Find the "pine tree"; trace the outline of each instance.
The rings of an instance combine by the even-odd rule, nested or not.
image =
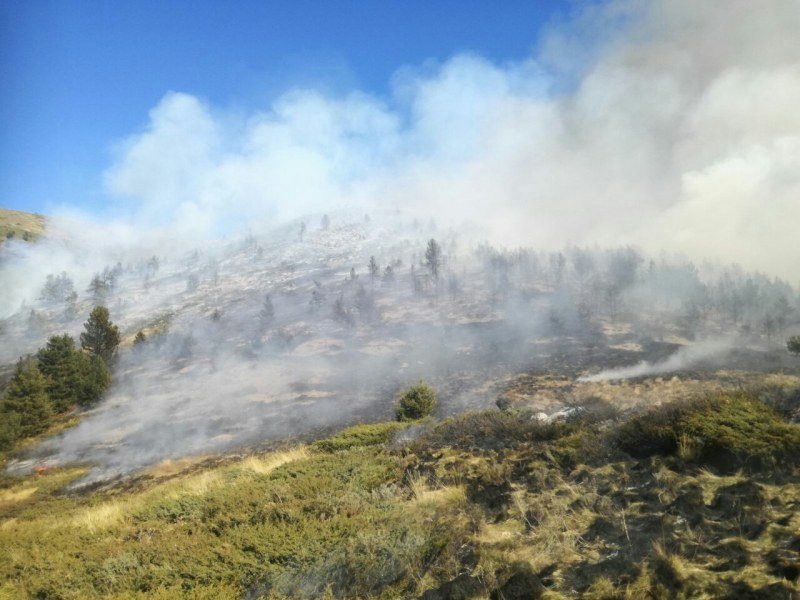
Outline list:
[[[89,351],[91,355],[100,357],[108,365],[112,364],[120,339],[119,329],[110,321],[108,308],[97,306],[92,311],[88,320],[84,325],[85,332],[80,335],[81,347]]]
[[[39,370],[47,379],[47,393],[54,411],[58,413],[68,410],[77,402],[76,393],[79,367],[75,356],[76,352],[74,340],[69,335],[65,334],[60,336],[54,336],[49,339],[46,346],[38,351],[37,356]]]
[[[20,359],[17,365],[15,373],[8,385],[2,404],[2,413],[15,413],[19,420],[18,432],[20,437],[28,437],[45,431],[50,425],[52,421],[52,409],[46,393],[47,380],[44,375],[40,372],[33,359],[29,358],[25,360]]]
[[[441,248],[435,239],[430,239],[427,246],[425,254],[425,265],[428,268],[433,279],[438,279],[439,273],[441,266]]]
[[[147,339],[146,335],[143,330],[139,330],[135,336],[133,342],[134,348],[138,348],[145,343]]]
[[[82,407],[86,407],[98,401],[111,383],[111,376],[105,362],[99,356],[91,356],[84,352],[76,350],[74,357],[76,365],[76,381],[75,396],[77,404]]]
[[[369,272],[371,279],[372,284],[374,285],[375,280],[379,277],[380,269],[378,264],[374,256],[371,256],[368,266]]]

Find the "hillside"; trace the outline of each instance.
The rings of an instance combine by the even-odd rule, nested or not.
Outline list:
[[[7,209],[0,208],[0,244],[2,244],[8,239],[16,238],[26,240],[34,240],[41,236],[45,228],[45,219],[42,215]]]
[[[422,598],[427,600],[469,598],[795,598],[800,591],[798,576],[800,549],[800,426],[791,422],[800,407],[800,378],[750,377],[750,392],[715,392],[716,383],[657,408],[622,409],[629,390],[606,388],[606,400],[594,399],[547,419],[524,409],[484,411],[410,425],[391,422],[356,426],[309,445],[285,445],[266,451],[163,462],[136,477],[100,487],[71,491],[69,486],[86,472],[78,467],[48,469],[26,477],[5,476],[0,493],[0,594],[16,598],[173,598]],[[642,380],[641,385],[666,389],[667,382]]]
[[[0,324],[0,363],[13,369],[19,357],[37,353],[20,374],[8,414],[0,489],[0,594],[13,598],[468,598],[591,597],[598,598],[795,597],[797,589],[800,360],[787,352],[785,339],[800,329],[800,293],[787,282],[735,268],[697,267],[680,259],[649,258],[632,248],[499,249],[392,211],[365,215],[334,214],[310,229],[304,220],[214,241],[95,248],[94,236],[47,237],[25,252],[5,252],[0,269],[23,284]],[[79,336],[96,310],[119,329],[119,346],[108,362],[112,378],[91,386]],[[394,422],[394,398],[422,379],[437,391],[434,415],[412,424]],[[64,349],[64,369],[35,374],[49,362],[38,350],[53,343]]]

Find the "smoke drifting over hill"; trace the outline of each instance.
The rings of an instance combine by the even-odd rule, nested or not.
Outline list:
[[[573,372],[617,366],[597,357],[605,350],[628,365],[647,358],[651,363],[604,378],[684,368],[687,351],[661,363],[664,352],[696,339],[719,339],[732,330],[760,345],[791,326],[798,310],[798,294],[783,279],[800,277],[795,241],[800,210],[800,11],[793,0],[717,4],[666,0],[659,2],[613,2],[582,9],[565,23],[554,24],[528,61],[498,65],[474,55],[458,55],[442,64],[402,68],[395,75],[390,99],[357,92],[336,98],[311,90],[291,90],[264,110],[246,114],[213,106],[189,94],[169,92],[151,111],[147,127],[122,142],[104,178],[122,216],[107,224],[65,213],[52,221],[50,238],[36,244],[6,243],[0,251],[2,363],[8,363],[64,329],[75,335],[93,303],[105,302],[128,340],[140,329],[151,339],[138,350],[123,346],[112,392],[82,423],[40,448],[40,459],[56,463],[86,461],[101,465],[101,476],[133,470],[165,458],[210,451],[391,412],[390,398],[399,388],[422,377],[434,380],[450,409],[492,402],[493,383],[518,368],[563,362]],[[79,296],[66,308],[62,298],[39,300],[46,275],[65,271]],[[442,275],[438,280],[422,262],[426,241],[433,236],[443,245]],[[86,290],[94,276],[105,272],[109,290],[100,295]],[[767,272],[768,276],[702,264],[706,260]],[[267,293],[274,304],[274,322],[260,316]],[[372,254],[382,269],[374,280],[365,270]],[[534,247],[516,252],[480,244]],[[331,228],[319,226],[322,213],[333,216]]]
[[[528,61],[498,65],[474,55],[458,55],[442,64],[403,68],[394,75],[394,96],[385,100],[357,92],[343,97],[329,97],[312,90],[291,90],[262,111],[241,115],[213,107],[190,95],[170,92],[151,112],[146,130],[127,139],[106,177],[110,191],[132,202],[144,223],[165,222],[193,231],[326,210],[337,205],[404,207],[457,225],[468,220],[483,225],[493,237],[507,243],[558,246],[568,243],[634,243],[654,252],[665,250],[742,265],[785,277],[799,278],[792,228],[800,219],[800,44],[800,11],[795,0],[733,1],[720,5],[683,0],[650,2],[626,1],[581,9],[570,21],[554,25]]]

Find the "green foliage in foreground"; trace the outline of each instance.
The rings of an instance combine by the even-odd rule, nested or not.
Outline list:
[[[676,404],[629,418],[600,412],[596,418],[579,418],[560,423],[542,423],[526,412],[476,412],[422,425],[417,439],[401,445],[396,439],[400,422],[355,426],[307,448],[259,456],[157,480],[143,477],[113,489],[64,494],[64,487],[81,474],[80,470],[48,472],[24,478],[0,477],[0,598],[421,598],[513,598],[520,589],[553,598],[571,597],[631,599],[721,597],[793,598],[800,594],[800,512],[800,469],[788,456],[767,470],[734,473],[703,458],[708,448],[740,448],[763,461],[774,454],[744,438],[766,434],[773,448],[792,440],[799,429],[750,395],[729,395]],[[670,450],[637,458],[621,449],[622,441],[641,444],[653,438],[668,441]]]
[[[742,393],[715,396],[664,405],[630,420],[619,428],[617,439],[622,449],[635,456],[644,457],[656,454],[677,455],[684,459],[730,471],[740,468],[763,468],[797,463],[800,458],[800,428],[786,422],[770,407],[751,395]]]
[[[350,427],[328,438],[314,442],[312,446],[315,450],[326,452],[333,452],[358,447],[373,446],[390,442],[397,432],[405,428],[405,424],[393,422],[365,424]]]
[[[436,397],[434,389],[422,381],[416,385],[411,387],[402,393],[399,399],[396,413],[397,421],[409,421],[421,419],[432,414],[436,406]]]

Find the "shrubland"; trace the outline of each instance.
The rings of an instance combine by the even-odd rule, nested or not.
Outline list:
[[[525,409],[472,412],[445,419],[356,425],[308,446],[281,448],[221,462],[173,464],[153,469],[131,480],[93,490],[71,489],[85,469],[57,469],[26,477],[5,476],[0,491],[0,595],[25,598],[173,598],[537,598],[685,598],[712,597],[795,598],[800,591],[800,427],[791,417],[798,390],[767,388],[682,398],[663,405],[619,411],[599,400],[548,421]]]

